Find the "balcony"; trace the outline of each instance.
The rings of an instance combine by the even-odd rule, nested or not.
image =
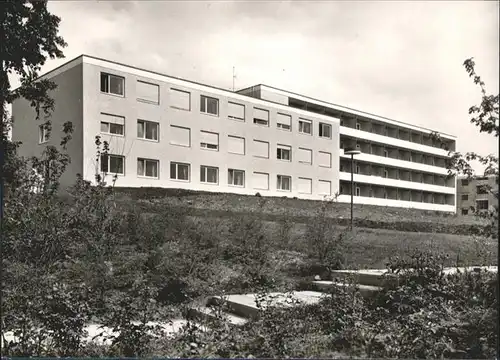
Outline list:
[[[365,131],[361,126],[360,130],[346,126],[340,126],[340,135],[343,135],[365,140],[376,142],[381,144],[385,144],[401,149],[411,150],[443,157],[448,157],[448,151],[440,148],[428,145],[411,142],[409,132],[402,131],[402,132],[394,128],[386,128],[386,135],[382,135],[374,132]]]
[[[353,179],[355,183],[359,183],[391,187],[403,189],[417,190],[421,191],[445,194],[455,195],[456,191],[455,188],[451,187],[427,184],[420,182],[410,180],[410,174],[406,173],[401,174],[400,179],[388,178],[370,175],[365,175],[361,174],[354,174]],[[347,171],[341,171],[339,174],[339,180],[344,181],[350,181],[352,175]],[[363,172],[360,167],[360,172]]]

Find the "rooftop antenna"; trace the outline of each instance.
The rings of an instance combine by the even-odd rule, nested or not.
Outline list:
[[[236,76],[235,72],[235,68],[233,65],[233,74],[232,85],[232,89],[233,93],[235,89],[235,80]]]

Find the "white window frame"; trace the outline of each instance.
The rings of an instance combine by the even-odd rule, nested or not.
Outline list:
[[[157,100],[155,101],[150,100],[141,98],[137,96],[136,97],[137,101],[145,103],[159,105],[160,103],[160,86],[157,84],[151,83],[146,81],[138,80],[137,79],[137,83],[140,83],[148,85],[155,86],[157,89]]]
[[[298,179],[298,183],[301,180],[308,180],[310,185],[310,187],[309,192],[305,192],[298,190],[298,193],[303,194],[312,194],[312,178],[299,177]],[[300,186],[298,185],[297,185],[298,187]]]
[[[280,113],[278,111],[277,116],[277,128],[284,131],[288,131],[291,132],[292,130],[292,116],[288,114]],[[289,118],[289,124],[284,124],[278,121],[279,117],[279,115],[284,116]]]
[[[285,175],[277,175],[277,186],[276,184],[277,191],[290,192],[292,191],[292,180],[291,176]],[[288,178],[289,180],[289,184],[290,188],[288,189],[283,189],[282,187],[284,178]]]
[[[177,143],[173,142],[172,138],[172,134],[170,132],[170,140],[169,142],[171,145],[185,147],[191,147],[191,129],[187,127],[184,127],[176,125],[170,125],[170,129],[174,128],[179,129],[188,130],[189,136],[189,144],[187,145]]]
[[[48,130],[45,126],[45,124],[41,124],[43,125],[39,125],[38,129],[39,131],[38,137],[39,141],[39,144],[43,144],[48,142],[50,138],[50,135]]]
[[[277,159],[283,161],[287,162],[291,162],[292,160],[292,147],[288,145],[278,144],[277,145]],[[283,152],[285,152],[288,151],[289,153],[289,159],[287,159],[283,158]]]
[[[204,150],[215,151],[219,151],[219,134],[217,133],[201,130],[200,133],[204,133],[217,136],[217,142],[216,144],[200,141],[200,148]]]
[[[257,187],[254,186],[253,189],[260,190],[269,190],[270,185],[269,184],[269,173],[261,172],[253,172],[253,174],[264,175],[266,176],[267,180],[267,188],[263,188]]]
[[[205,95],[200,95],[200,113],[207,115],[218,117],[220,112],[220,103],[219,99],[211,96]],[[206,110],[208,110],[208,102],[209,98],[211,100],[215,100],[217,103],[217,112],[216,114],[210,113]],[[204,102],[205,110],[202,110],[202,105]]]
[[[142,137],[141,138],[137,132],[137,137],[138,139],[150,141],[155,142],[159,142],[159,137],[160,127],[158,122],[151,121],[142,119],[138,119],[137,122],[137,124],[141,123],[145,124],[143,126],[143,132],[144,136]],[[147,132],[146,130],[148,122],[150,124],[155,124],[157,128],[156,133],[157,135],[157,139],[152,139],[145,137],[147,136]],[[138,128],[137,131],[138,133]]]
[[[231,186],[244,188],[245,186],[245,172],[244,170],[234,169],[230,169],[232,168],[228,169],[228,185]],[[242,185],[236,184],[234,183],[235,177],[235,172],[237,172],[242,173],[243,183]],[[232,181],[232,182],[230,181],[231,179]]]
[[[262,158],[264,158],[269,159],[270,145],[271,144],[267,141],[258,140],[254,139],[253,142],[263,143],[267,144],[267,156],[262,156],[253,154],[253,157]]]
[[[319,122],[319,127],[318,136],[321,138],[328,139],[332,139],[332,125],[327,123]],[[329,136],[325,136],[321,134],[325,132],[324,128],[328,128],[330,129],[329,131],[330,135]]]
[[[329,196],[331,196],[332,192],[332,182],[329,180],[320,180],[322,179],[318,180],[318,188],[319,188],[320,188],[319,184],[322,183],[326,183],[329,185],[329,189],[328,193],[320,193],[318,189],[319,196],[320,195]],[[339,188],[341,195],[343,192],[343,186],[340,186],[340,190]]]
[[[125,135],[125,117],[122,116],[105,113],[101,113],[101,118],[100,125],[101,123],[100,133],[112,136],[124,137]],[[107,121],[103,121],[102,119],[102,115],[115,117],[119,118],[123,120],[123,124],[121,123]],[[120,126],[122,130],[122,134],[116,133],[114,133],[110,132],[111,126],[112,124]],[[107,125],[107,131],[102,131],[102,127],[103,123]]]
[[[240,118],[236,116],[230,115],[228,113],[228,119],[236,121],[240,121],[243,122],[245,121],[246,111],[246,106],[243,104],[237,103],[232,101],[228,101],[228,107],[229,105],[230,104],[240,106],[243,108],[243,118]]]
[[[313,121],[311,120],[300,118],[299,119],[299,127],[298,125],[299,132],[300,134],[304,134],[312,136],[313,130]],[[311,132],[305,132],[303,128],[302,123],[306,123],[310,125],[309,127],[310,131]]]
[[[170,180],[175,181],[186,182],[190,182],[190,172],[191,166],[189,163],[185,163],[172,161],[170,163]],[[188,172],[187,171],[188,177],[188,179],[180,179],[178,178],[179,170],[179,165],[182,166],[187,166]],[[175,173],[176,177],[174,179],[172,176],[172,165],[176,166],[175,167]]]
[[[324,151],[319,151],[318,154],[322,153],[323,154],[328,154],[329,156],[330,161],[328,166],[321,164],[318,160],[318,166],[320,167],[327,168],[331,168],[332,166],[332,154],[328,152]]]
[[[160,167],[159,160],[143,158],[137,158],[137,176],[143,178],[155,179],[159,179],[159,173]],[[148,176],[146,173],[146,167],[148,162],[157,164],[156,165],[156,176]],[[143,174],[139,174],[139,162],[143,162]]]
[[[304,164],[312,165],[313,161],[313,150],[311,149],[299,147],[298,149],[299,151],[302,150],[308,151],[310,155],[310,161],[306,162],[307,161],[300,160],[297,162]]]
[[[109,122],[102,121],[100,122],[101,126],[100,133],[112,136],[124,137],[124,132],[125,132],[124,128],[124,124],[111,123]],[[111,127],[111,125],[116,125],[121,127],[122,131],[122,133],[114,133],[110,131]],[[107,131],[103,131],[102,126],[102,125],[106,125],[107,127]]]
[[[204,165],[200,165],[200,183],[204,184],[217,185],[219,184],[219,168],[217,167]],[[216,170],[216,178],[217,176],[216,182],[209,182],[207,181],[208,177],[208,171],[211,170]],[[201,176],[204,175],[205,179],[206,180],[202,180]]]
[[[245,155],[246,153],[246,141],[244,137],[233,135],[228,135],[228,140],[229,138],[238,139],[243,139],[243,153],[241,153],[230,151],[228,149],[228,153],[239,155]]]
[[[267,120],[258,118],[255,117],[255,113],[254,112],[253,123],[256,125],[265,127],[269,127],[270,123],[270,114],[269,110],[264,109],[256,107],[254,107],[254,110],[259,110],[267,113]],[[264,121],[267,123],[259,123],[259,121],[264,122]]]
[[[187,111],[191,111],[191,93],[188,91],[182,90],[175,88],[170,88],[170,93],[175,92],[183,93],[188,95],[188,108],[184,108],[179,106],[174,105],[170,105],[171,108],[179,110]]]
[[[125,97],[125,78],[122,76],[117,75],[105,72],[100,72],[100,78],[99,76],[100,86],[100,91],[102,94],[106,94],[121,97]],[[122,82],[123,94],[119,94],[110,92],[110,88],[111,79],[112,77],[117,78],[122,80]],[[107,76],[107,83],[108,87],[107,91],[103,91],[102,88],[102,77],[103,75]]]
[[[125,157],[120,155],[108,154],[102,154],[100,158],[100,172],[107,174],[111,174],[121,176],[119,175],[124,176],[125,174]],[[110,167],[111,158],[117,158],[121,159],[123,163],[122,165],[123,172],[121,173],[114,172],[108,171],[103,171],[102,167],[103,165],[103,157],[107,157],[107,167],[109,171]]]

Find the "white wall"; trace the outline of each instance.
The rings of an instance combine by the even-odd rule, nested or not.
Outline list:
[[[87,180],[93,181],[95,172],[95,152],[94,137],[100,133],[99,117],[101,112],[125,117],[125,137],[103,135],[103,140],[110,140],[111,153],[126,156],[125,176],[119,176],[116,185],[126,187],[150,186],[248,194],[259,192],[263,195],[278,196],[292,196],[315,199],[322,198],[319,180],[331,181],[333,194],[338,191],[339,123],[336,119],[321,116],[237,94],[179,80],[150,75],[146,72],[117,66],[100,61],[84,61],[84,116],[85,122],[84,175]],[[99,88],[101,71],[125,77],[125,98],[101,93]],[[160,85],[160,105],[136,101],[136,80],[151,82]],[[136,119],[144,119],[160,123],[159,142],[138,139],[136,132]],[[137,157],[160,160],[159,179],[137,177]],[[171,108],[168,95],[170,87],[191,92],[191,111],[187,111]],[[170,124],[191,128],[191,147],[171,145],[169,140]],[[170,161],[191,164],[191,178],[189,182],[170,180]],[[219,117],[200,113],[200,95],[205,95],[219,99]],[[200,130],[219,134],[219,151],[200,149]],[[200,183],[200,165],[219,167],[219,185]],[[228,135],[245,137],[246,155],[232,154],[228,152]],[[245,188],[227,186],[227,170],[231,168],[245,171]],[[228,100],[245,105],[245,122],[233,120],[227,117]],[[254,139],[270,142],[269,159],[253,157],[252,144]],[[253,124],[253,106],[270,111],[270,123],[268,127]],[[253,189],[252,184],[252,172],[269,173],[269,190]],[[292,130],[288,131],[276,128],[277,112],[292,115]],[[292,162],[276,159],[276,144],[292,146]],[[313,120],[313,136],[298,133],[298,116]],[[287,175],[292,177],[292,192],[276,190],[277,175]],[[296,154],[299,147],[313,150],[313,164],[299,163]],[[316,160],[319,151],[332,153],[332,168],[319,167]],[[319,122],[328,123],[332,126],[332,140],[317,137]],[[299,194],[299,178],[312,179],[312,194]]]

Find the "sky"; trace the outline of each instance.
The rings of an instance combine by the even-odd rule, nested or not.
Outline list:
[[[457,136],[457,150],[461,152],[473,151],[483,154],[498,153],[498,138],[480,132],[469,121],[468,108],[480,102],[480,90],[467,75],[462,65],[465,58],[474,57],[477,71],[485,81],[488,93],[499,94],[499,2],[490,1],[203,1],[49,1],[48,10],[61,17],[60,33],[69,45],[64,50],[67,59],[47,61],[43,73],[83,53],[231,90],[235,66],[235,89],[262,83],[326,101]]]

